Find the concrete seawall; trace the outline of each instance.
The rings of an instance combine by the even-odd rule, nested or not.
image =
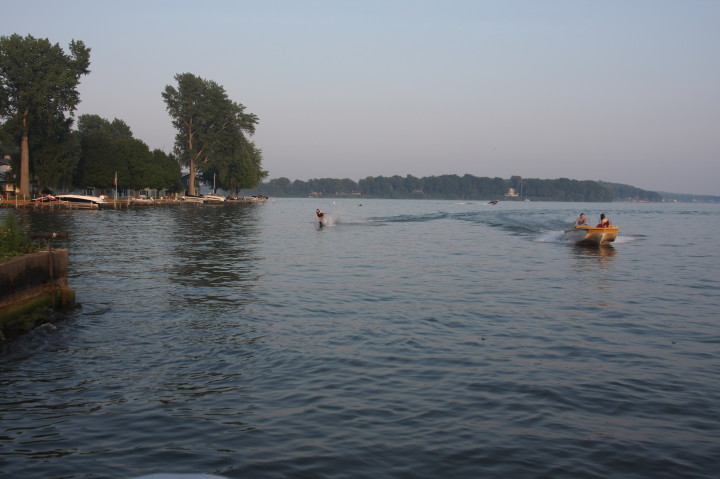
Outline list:
[[[75,305],[75,292],[68,287],[68,250],[60,249],[58,250],[42,251],[14,258],[0,264],[0,340],[31,329],[38,323],[48,319],[56,309]]]

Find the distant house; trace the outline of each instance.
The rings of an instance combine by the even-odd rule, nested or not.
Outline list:
[[[519,196],[517,192],[514,188],[509,188],[508,192],[506,195],[506,196],[511,197],[517,197]]]
[[[11,165],[11,161],[10,157],[6,155],[3,159],[0,159],[0,196],[4,199],[8,198],[15,193],[15,185],[9,182],[9,174],[12,169]]]

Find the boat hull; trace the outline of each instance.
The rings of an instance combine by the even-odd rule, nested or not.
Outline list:
[[[98,209],[106,204],[104,198],[100,197],[84,195],[66,194],[62,195],[56,195],[58,202],[70,208],[91,209]]]
[[[579,244],[584,244],[597,245],[611,243],[615,241],[619,231],[618,227],[614,226],[603,228],[580,225],[564,231],[564,237],[569,241]]]
[[[209,194],[203,196],[203,203],[208,204],[223,204],[226,200],[226,198],[222,196]]]

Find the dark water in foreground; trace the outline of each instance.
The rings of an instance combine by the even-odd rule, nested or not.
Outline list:
[[[59,245],[71,249],[71,284],[82,307],[56,323],[0,346],[0,476],[12,478],[126,478],[158,472],[210,473],[232,478],[478,477],[619,478],[715,478],[720,467],[720,387],[719,268],[720,206],[680,204],[465,203],[422,201],[282,200],[261,205],[163,207],[102,212],[20,212],[36,231],[69,231],[72,237]],[[583,209],[594,222],[601,211],[622,228],[618,242],[610,248],[582,248],[562,242],[559,233]],[[317,206],[331,213],[332,226],[316,230],[311,215]]]

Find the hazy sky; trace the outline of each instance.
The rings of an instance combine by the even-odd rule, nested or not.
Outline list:
[[[171,152],[175,134],[160,94],[176,74],[188,72],[224,86],[230,97],[260,118],[254,141],[263,152],[263,166],[273,178],[307,179],[324,177],[360,179],[368,176],[466,174],[494,177],[565,178],[618,182],[658,191],[720,195],[720,0],[494,0],[356,0],[101,1],[0,0],[0,34],[44,37],[66,49],[72,39],[82,40],[91,50],[91,73],[81,79],[82,102],[76,113],[123,119],[148,146]]]

